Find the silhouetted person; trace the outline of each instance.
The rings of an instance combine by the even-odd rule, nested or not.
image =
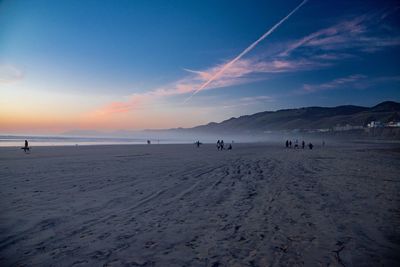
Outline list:
[[[230,143],[227,149],[229,150],[232,150],[232,145]]]
[[[224,142],[222,139],[220,143],[221,149],[222,151],[224,148]]]
[[[147,140],[147,144],[150,145],[151,143],[151,141],[149,140]]]
[[[24,152],[25,152],[29,151],[29,147],[28,142],[29,141],[25,140],[24,145],[24,147],[20,148],[24,150]]]
[[[302,144],[302,149],[306,148],[305,147],[305,143],[303,139]]]
[[[310,144],[308,145],[310,150],[314,149],[313,148],[313,144],[312,143],[308,143]]]
[[[217,143],[217,148],[219,151],[220,147],[220,140],[218,140]]]
[[[286,146],[287,149],[289,146],[289,141],[287,139],[285,144]]]
[[[196,144],[196,145],[199,149],[201,143],[199,142],[201,141],[197,141]]]
[[[290,139],[289,144],[289,148],[293,147],[292,146],[292,141]]]

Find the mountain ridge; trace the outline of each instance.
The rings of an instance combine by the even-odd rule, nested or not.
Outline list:
[[[244,115],[227,119],[220,122],[213,122],[188,128],[153,129],[137,130],[117,130],[110,132],[104,132],[93,130],[73,130],[62,133],[62,135],[81,136],[115,136],[126,137],[137,136],[146,137],[148,133],[178,133],[189,134],[197,132],[215,134],[215,133],[246,134],[258,134],[273,131],[313,130],[324,129],[330,129],[342,125],[365,126],[372,121],[379,121],[386,123],[391,121],[400,122],[400,103],[393,101],[385,101],[371,107],[352,105],[342,105],[334,107],[327,107],[315,106],[287,109],[282,109],[274,111],[263,111],[248,115]]]
[[[169,129],[170,130],[212,132],[216,131],[231,132],[255,132],[295,130],[311,130],[331,128],[341,125],[365,126],[372,121],[379,121],[383,123],[387,123],[391,121],[400,121],[400,103],[393,101],[385,101],[371,107],[351,105],[344,105],[333,107],[324,107],[316,106],[287,109],[282,109],[275,111],[265,111],[237,117],[233,117],[218,123],[214,122],[189,128]]]

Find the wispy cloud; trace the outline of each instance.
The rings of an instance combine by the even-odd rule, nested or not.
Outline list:
[[[244,97],[239,99],[240,102],[247,102],[264,101],[274,101],[274,98],[270,96],[262,95],[260,96]]]
[[[0,65],[0,85],[4,85],[16,82],[22,80],[24,77],[24,72],[17,68],[17,67],[10,65]]]
[[[321,53],[323,54],[318,54],[313,56],[314,59],[317,60],[322,60],[323,62],[332,61],[337,61],[352,58],[356,57],[355,56],[347,53]]]
[[[314,51],[314,54],[330,52],[331,53],[351,49],[363,52],[375,52],[383,49],[387,47],[391,47],[400,45],[400,36],[395,36],[388,34],[382,36],[382,22],[386,17],[378,13],[374,14],[366,14],[354,17],[354,18],[344,20],[330,27],[319,30],[291,43],[286,50],[279,54],[283,57],[289,56],[296,51],[297,53]]]
[[[307,94],[312,93],[329,90],[341,89],[345,88],[350,89],[363,89],[374,86],[378,84],[392,82],[400,82],[400,76],[389,76],[371,77],[361,74],[354,74],[343,77],[337,78],[327,82],[316,84],[304,84],[301,89],[294,92],[297,94]]]
[[[330,65],[328,64],[306,59],[292,60],[284,59],[280,59],[268,61],[260,60],[256,57],[248,59],[242,59],[236,62],[218,79],[209,84],[204,90],[213,90],[213,89],[239,85],[269,78],[266,74],[288,73],[290,72],[305,71]],[[188,75],[181,79],[166,85],[144,93],[136,94],[126,97],[126,100],[113,102],[95,111],[95,113],[103,115],[128,112],[132,110],[145,108],[151,106],[151,104],[162,98],[193,93],[195,89],[205,82],[219,70],[223,64],[201,71],[186,69]]]
[[[226,102],[222,104],[222,108],[233,108],[249,106],[253,106],[257,104],[274,102],[275,100],[275,98],[271,96],[261,95],[259,96],[245,97],[237,99],[238,100]]]
[[[271,74],[304,71],[322,67],[330,64],[307,59],[298,59],[294,60],[288,59],[278,59],[266,60],[255,57],[248,59],[242,59],[234,63],[230,68],[226,70],[224,74],[209,84],[207,88],[202,88],[206,90],[236,85],[269,78],[264,74]],[[194,91],[196,87],[202,84],[217,73],[225,64],[215,66],[203,71],[199,71],[187,70],[193,75],[179,81],[171,88],[181,87],[185,88],[184,93]],[[168,92],[182,92],[182,90],[173,89]]]
[[[360,74],[355,74],[344,77],[338,78],[337,78],[328,82],[317,84],[304,84],[302,88],[298,93],[312,93],[320,91],[336,89],[350,84],[354,84],[354,83],[367,78],[367,76]]]
[[[246,54],[271,33],[292,14],[307,1],[303,1],[299,6],[236,57],[231,60],[201,70],[185,69],[187,73],[184,77],[178,80],[146,92],[133,94],[120,101],[115,101],[100,108],[95,112],[102,115],[129,112],[133,110],[150,108],[156,105],[165,98],[182,95],[190,95],[188,99],[201,90],[209,90],[245,84],[270,78],[277,74],[306,71],[332,66],[345,59],[349,59],[357,56],[353,52],[370,53],[389,47],[400,45],[400,36],[386,32],[382,35],[382,21],[388,17],[393,11],[382,14],[377,13],[360,15],[347,19],[342,20],[332,26],[322,29],[286,44],[282,43],[283,49],[272,55],[264,56],[260,54],[247,58],[242,58]],[[366,80],[366,76],[359,74],[345,76],[323,84],[305,84],[300,93],[310,93],[322,90],[329,90],[353,83],[361,84],[362,80]]]
[[[295,12],[307,2],[307,0],[304,0],[294,9],[286,16],[282,19],[266,32],[259,38],[244,50],[237,56],[225,64],[215,73],[206,81],[199,87],[195,89],[193,93],[185,100],[185,102],[187,101],[196,94],[208,86],[215,80],[217,79],[225,73],[228,69],[245,55],[252,50],[263,40],[276,30],[279,26],[292,16]]]

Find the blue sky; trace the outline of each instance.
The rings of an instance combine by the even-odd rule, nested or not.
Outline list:
[[[60,132],[71,129],[102,129],[100,130],[187,127],[261,111],[314,105],[325,106],[352,104],[371,106],[385,100],[400,100],[400,72],[399,64],[400,40],[399,1],[325,1],[309,0],[238,60],[229,65],[232,60],[297,7],[302,1],[64,1],[35,1],[3,0],[0,5],[0,132]]]

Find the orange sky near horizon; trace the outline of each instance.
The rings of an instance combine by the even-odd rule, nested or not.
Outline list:
[[[166,109],[151,107],[141,109],[131,110],[127,112],[105,112],[107,106],[94,107],[91,109],[79,105],[74,97],[70,96],[63,99],[54,100],[54,95],[52,101],[46,101],[33,96],[32,100],[24,104],[16,98],[12,98],[9,94],[6,101],[0,101],[0,133],[7,134],[57,134],[72,130],[97,130],[102,131],[155,129],[176,127],[173,125],[178,125],[178,127],[189,127],[197,125],[192,119],[193,117],[202,118],[205,124],[207,121],[208,109],[200,109],[192,110],[186,107],[178,107]],[[90,101],[91,97],[87,97],[86,101],[82,101],[82,95],[79,102]]]

